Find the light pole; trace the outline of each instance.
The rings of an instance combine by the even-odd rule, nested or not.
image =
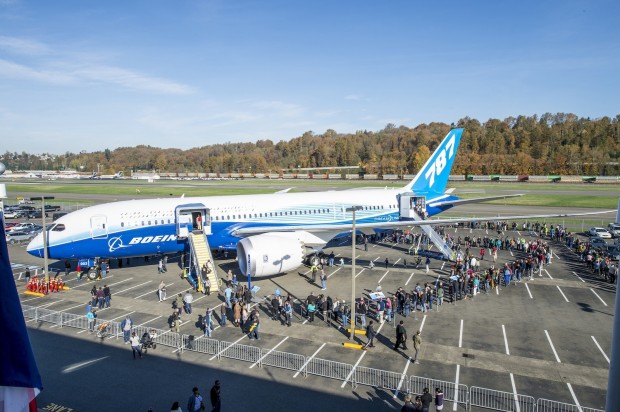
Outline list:
[[[45,199],[54,199],[54,196],[40,196],[38,197],[31,197],[30,200],[33,201],[37,200],[41,200],[42,220],[42,228],[43,239],[44,261],[44,270],[45,276],[44,281],[45,285],[49,285],[48,262],[48,252],[47,248],[48,244],[47,240],[46,220],[45,219],[46,215],[45,206]]]
[[[349,340],[353,340],[355,333],[355,318],[356,314],[355,303],[355,289],[356,255],[356,211],[364,209],[362,206],[353,206],[345,209],[346,212],[352,212],[352,285],[351,312],[350,323],[351,331],[349,336]]]

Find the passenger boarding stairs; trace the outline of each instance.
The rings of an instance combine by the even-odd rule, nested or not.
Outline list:
[[[430,240],[438,249],[448,260],[454,260],[454,255],[452,250],[447,244],[441,236],[429,225],[420,225],[421,228],[429,238]],[[413,212],[411,214],[414,221],[421,221],[423,220],[417,213]]]
[[[426,198],[422,195],[417,195],[412,192],[403,193],[398,196],[400,220],[407,220],[422,221],[424,220],[419,213],[426,214]],[[455,260],[455,256],[452,250],[438,233],[429,225],[420,225],[421,228],[426,234],[432,242],[444,256],[447,260]]]
[[[197,288],[199,292],[207,293],[203,285],[207,281],[203,278],[202,269],[205,264],[209,270],[206,276],[208,277],[210,283],[211,291],[219,290],[219,281],[213,257],[207,240],[207,236],[202,232],[196,232],[192,233],[189,233],[189,239],[194,262],[195,262],[197,283]]]

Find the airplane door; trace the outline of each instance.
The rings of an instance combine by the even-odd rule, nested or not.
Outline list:
[[[93,239],[103,239],[107,238],[108,232],[107,224],[107,220],[106,216],[98,215],[100,216],[91,216],[91,235]]]

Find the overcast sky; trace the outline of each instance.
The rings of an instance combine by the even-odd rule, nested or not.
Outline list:
[[[288,140],[308,131],[322,133],[329,128],[343,133],[381,129],[389,123],[411,127],[435,121],[451,123],[467,115],[481,120],[564,111],[594,118],[619,115],[620,63],[620,3],[616,0],[585,1],[319,1],[155,1],[46,1],[0,0],[0,151],[65,153],[143,144],[184,149],[223,142],[255,141],[259,139]]]

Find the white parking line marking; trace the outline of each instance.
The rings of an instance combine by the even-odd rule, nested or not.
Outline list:
[[[142,286],[152,282],[152,281],[149,280],[149,281],[136,285],[133,286],[123,290],[115,292],[116,295],[120,294],[125,292]]]
[[[555,257],[556,259],[561,260],[561,259],[556,253],[552,251],[552,253]]]
[[[323,343],[310,357],[308,357],[306,361],[302,366],[295,374],[292,378],[296,378],[299,374],[307,365],[318,353],[326,344],[327,343]]]
[[[405,286],[407,286],[414,274],[414,273],[413,271],[405,284]]]
[[[338,268],[326,277],[329,278],[341,269],[343,268],[341,267]]]
[[[425,321],[427,317],[427,315],[425,314],[419,328],[419,330],[421,333],[424,326]]]
[[[356,278],[367,268],[363,268],[362,270],[355,275],[355,279]]]
[[[409,366],[411,362],[411,358],[409,357],[406,363],[406,365],[401,376],[401,378],[397,387],[392,398],[395,399],[399,396],[398,395],[404,381]]]
[[[455,383],[455,387],[459,388],[459,380],[460,370],[460,366],[461,365],[457,364],[456,371]],[[453,409],[453,411],[457,411],[458,405],[458,391],[455,391]]]
[[[579,411],[580,412],[582,412],[583,411],[575,394],[570,383],[567,383],[568,388]]]
[[[44,308],[52,305],[58,303],[62,302],[65,299],[61,299],[61,300],[56,301],[45,304],[46,305],[37,306],[37,308]]]
[[[533,299],[533,298],[528,285],[529,284],[525,283],[526,288],[530,298]]]
[[[548,269],[543,269],[550,279],[554,279],[552,277],[547,270]]]
[[[512,373],[510,373],[511,382],[514,396],[515,406],[515,410],[516,412],[520,412],[520,407],[518,399],[518,395],[516,390],[516,386],[514,381],[514,377]]]
[[[397,262],[394,262],[393,266],[396,266],[401,259],[402,258],[400,258],[395,261]]]
[[[505,329],[505,325],[502,324],[502,330],[505,343],[505,348],[507,356],[508,355],[510,355],[509,350],[509,348],[506,333]]]
[[[381,282],[389,272],[389,271],[390,270],[386,271],[384,275],[378,280],[378,283],[382,283]]]
[[[133,299],[138,299],[142,297],[146,296],[150,294],[157,293],[159,289],[160,288],[153,290],[152,290],[148,292],[138,296]],[[164,286],[167,287],[174,285],[174,281],[173,283],[167,284]]]
[[[355,370],[361,361],[368,352],[367,351],[363,351],[363,352],[353,367],[351,371],[346,378],[341,386],[341,388],[344,388],[349,380],[353,374]]]
[[[276,345],[271,349],[257,361],[248,368],[252,369],[255,366],[257,365],[266,357],[289,338],[289,336],[287,336]]]
[[[578,274],[577,276],[577,273],[573,271],[572,273],[580,280],[585,283],[585,279],[584,281]]]
[[[547,330],[544,330],[546,336],[553,352],[556,359],[558,363],[561,363],[561,361],[552,342],[549,334]]]
[[[556,286],[564,298],[566,302],[570,302],[569,301],[565,295],[562,291],[560,287],[558,286]]]
[[[608,306],[606,302],[598,295],[594,289],[590,288],[589,288],[594,294],[603,304],[604,306]]]
[[[242,340],[248,337],[245,334],[244,335],[240,337],[240,338],[224,349],[220,351],[209,359],[211,361],[219,356],[231,347],[238,343]]]
[[[363,352],[353,367],[351,371],[343,382],[340,388],[344,388],[349,380],[355,372],[355,370],[361,361],[368,352],[367,351],[363,351]],[[376,334],[377,336],[379,335],[382,328],[388,322],[385,322],[381,324],[377,330]]]
[[[601,347],[597,341],[594,336],[591,336],[591,337],[598,348],[608,363],[610,363],[610,360]]]
[[[462,320],[461,318],[460,325],[459,342],[459,348],[462,348],[463,329],[464,322],[463,318]]]

